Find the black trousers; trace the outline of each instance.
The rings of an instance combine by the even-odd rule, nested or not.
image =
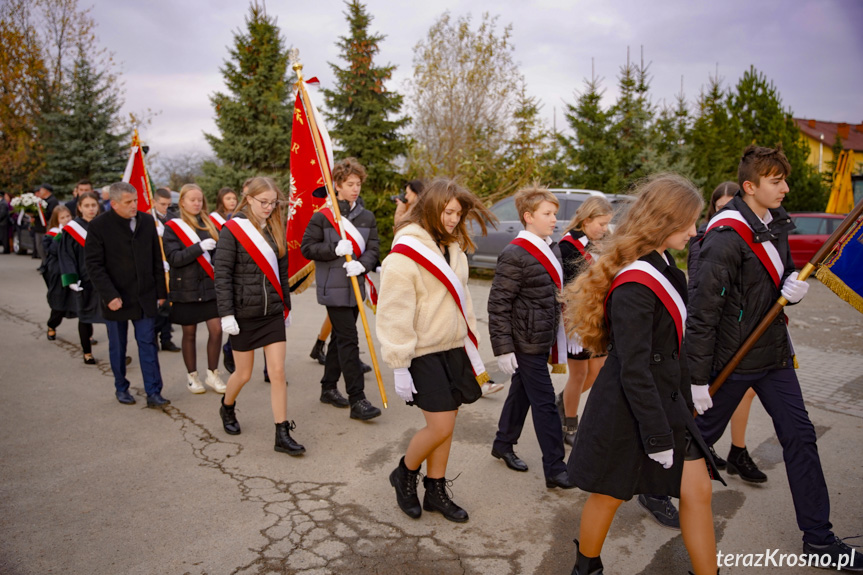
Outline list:
[[[336,388],[340,376],[344,376],[348,400],[352,404],[365,398],[364,389],[364,375],[361,368],[356,320],[359,313],[358,307],[342,307],[326,306],[332,326],[332,335],[327,351],[324,373],[321,383],[324,390]]]
[[[170,318],[161,314],[157,314],[155,320],[156,335],[157,335],[162,345],[171,341],[172,328]]]
[[[806,410],[796,372],[791,367],[749,375],[732,374],[713,397],[713,407],[694,419],[707,445],[713,445],[722,435],[735,410],[748,389],[753,388],[772,420],[779,441],[782,447],[788,481],[796,514],[798,526],[803,533],[803,540],[811,544],[819,545],[829,543],[833,540],[832,526],[829,520],[830,510],[829,496],[816,444],[816,433]]]
[[[566,470],[561,423],[555,404],[555,395],[547,363],[548,356],[516,353],[518,368],[512,377],[508,395],[503,406],[493,447],[500,453],[512,451],[513,446],[517,444],[529,409],[532,413],[534,428],[541,449],[544,474],[546,478],[552,477]]]

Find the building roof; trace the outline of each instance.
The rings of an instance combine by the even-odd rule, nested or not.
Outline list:
[[[856,151],[863,151],[863,123],[857,124],[853,124],[822,121],[811,119],[794,118],[802,132],[815,140],[820,141],[822,134],[824,138],[824,145],[830,147],[834,144],[837,134],[841,137],[843,148],[847,150],[852,149]]]

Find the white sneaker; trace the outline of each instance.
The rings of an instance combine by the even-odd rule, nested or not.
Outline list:
[[[206,384],[210,387],[216,392],[223,395],[226,391],[226,385],[221,379],[219,375],[218,369],[216,370],[207,370]]]
[[[197,372],[191,372],[187,374],[187,387],[190,392],[194,394],[198,394],[205,393],[206,390],[200,381],[197,376]]]
[[[496,383],[492,383],[486,382],[481,387],[483,396],[498,392],[504,388],[503,384]]]

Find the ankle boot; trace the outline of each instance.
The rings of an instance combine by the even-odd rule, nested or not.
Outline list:
[[[402,457],[396,469],[394,469],[389,478],[391,485],[395,488],[396,494],[397,502],[401,510],[410,517],[415,519],[421,517],[422,509],[417,494],[417,490],[419,470],[411,470],[407,468]]]
[[[225,432],[231,435],[239,435],[241,431],[239,424],[235,415],[235,410],[236,404],[230,405],[225,405],[223,396],[221,400],[220,414]]]
[[[296,428],[294,421],[285,421],[280,423],[275,424],[276,429],[274,450],[278,452],[287,453],[294,456],[304,454],[305,450],[304,446],[299,444],[291,437],[290,432]]]
[[[467,512],[452,501],[447,491],[448,483],[452,484],[444,478],[433,479],[435,478],[424,477],[423,482],[425,489],[423,504],[424,511],[437,511],[442,513],[446,519],[455,522],[462,523],[468,521],[469,517]]]
[[[578,416],[572,417],[574,418],[566,417],[564,418],[563,433],[563,440],[567,445],[574,446],[575,436],[578,424]]]
[[[741,448],[732,445],[727,460],[727,473],[730,475],[739,475],[745,481],[755,483],[762,483],[767,481],[767,477],[757,466],[748,454],[748,450],[745,447]]]
[[[600,557],[587,557],[580,552],[578,539],[574,539],[577,549],[577,560],[570,575],[603,575],[603,565]]]
[[[310,354],[310,358],[317,360],[320,364],[324,365],[326,362],[326,358],[324,350],[325,340],[316,339],[316,341]]]

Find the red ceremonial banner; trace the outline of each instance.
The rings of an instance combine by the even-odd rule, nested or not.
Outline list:
[[[306,108],[298,91],[296,99],[292,125],[291,159],[290,163],[291,191],[286,229],[289,254],[289,292],[300,293],[314,281],[314,264],[301,255],[300,248],[303,235],[312,216],[325,205],[327,197],[322,169],[330,170],[333,163],[330,140],[319,114],[314,108],[314,104],[310,103],[316,121],[321,142],[325,149],[323,154],[328,165],[322,166],[318,159],[312,134],[309,125]],[[313,195],[319,188],[321,191]]]
[[[136,188],[138,195],[138,211],[151,212],[149,181],[144,162],[143,154],[136,130],[134,135],[129,159],[123,177],[123,181],[129,183]]]

